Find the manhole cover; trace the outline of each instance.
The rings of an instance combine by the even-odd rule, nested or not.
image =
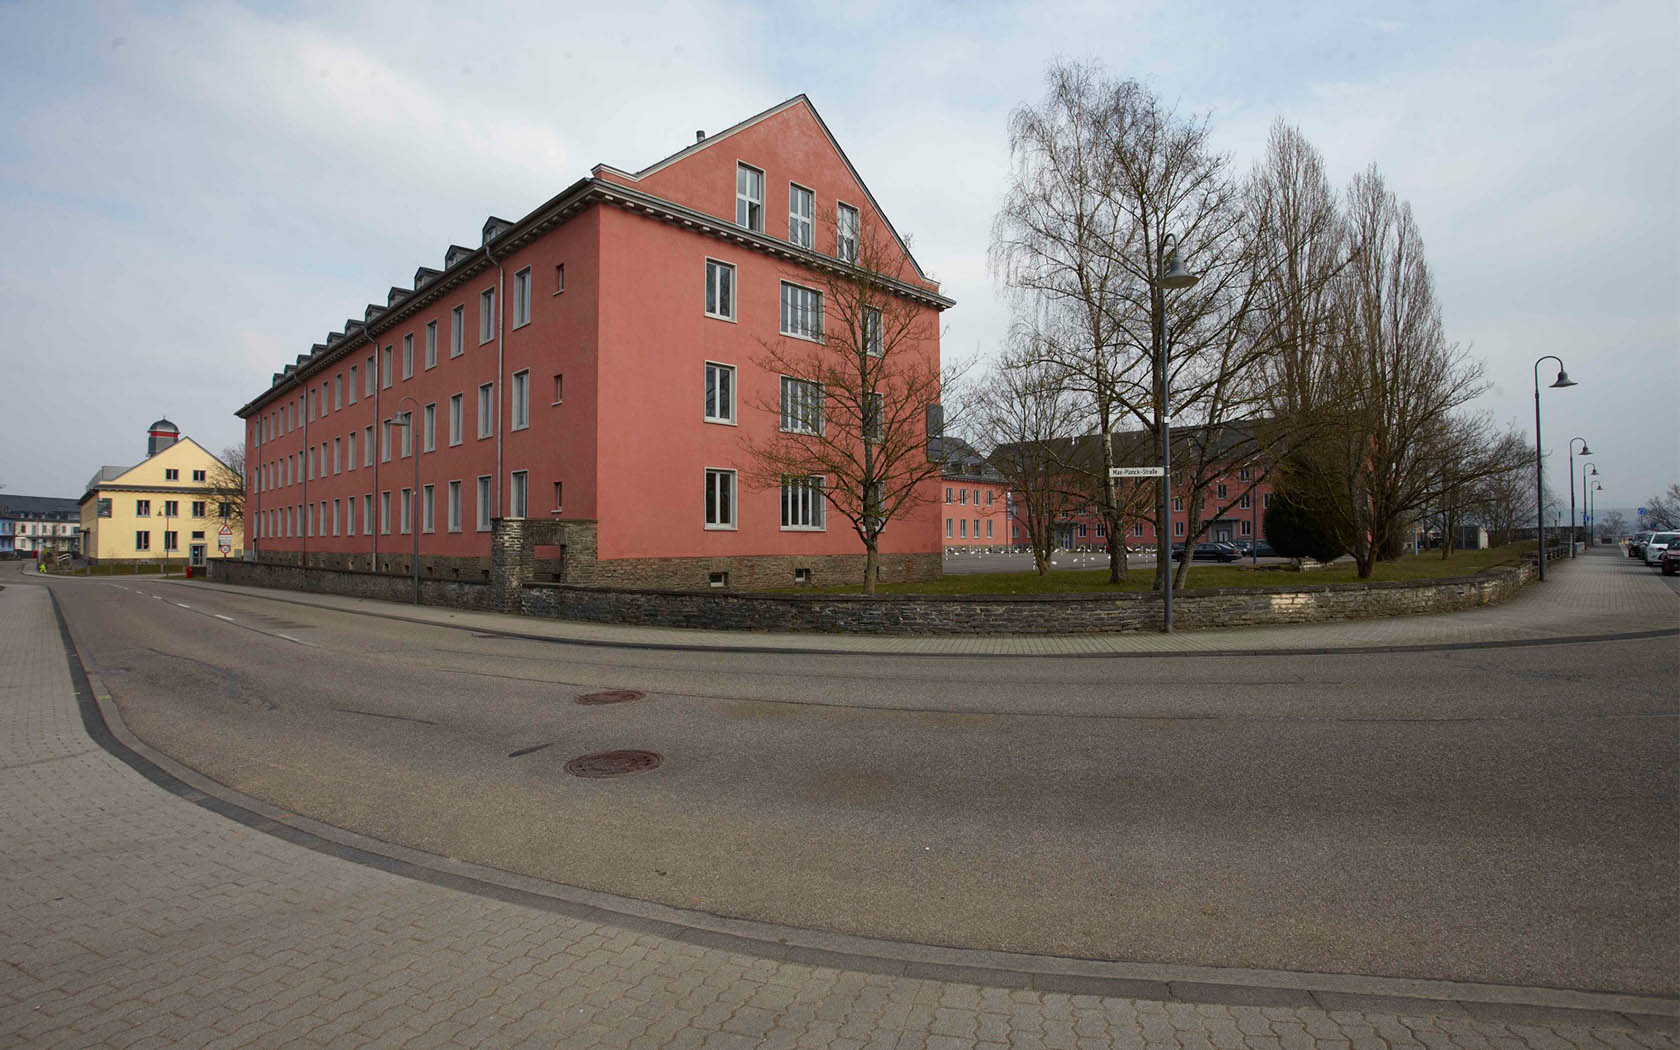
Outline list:
[[[656,768],[662,764],[663,758],[658,753],[642,750],[620,750],[581,756],[568,761],[564,768],[568,774],[585,778],[606,778],[626,775]]]
[[[640,699],[646,694],[633,690],[610,690],[585,694],[578,697],[576,702],[581,705],[602,705],[628,702]]]

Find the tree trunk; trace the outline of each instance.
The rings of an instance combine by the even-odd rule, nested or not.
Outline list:
[[[866,549],[866,555],[863,585],[863,594],[876,594],[876,587],[879,561],[878,540],[875,536],[870,536],[865,539]]]

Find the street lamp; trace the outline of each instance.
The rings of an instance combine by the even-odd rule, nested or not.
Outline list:
[[[420,441],[414,430],[415,417],[419,407],[417,402],[411,395],[404,395],[397,400],[399,408],[405,400],[414,407],[393,417],[388,423],[392,426],[405,428],[413,464],[413,478],[409,508],[411,514],[410,527],[412,542],[411,564],[412,584],[412,604],[418,605],[420,598],[420,584],[418,558],[420,523],[420,501],[419,474]]]
[[[1595,481],[1589,491],[1588,526],[1587,533],[1590,546],[1593,534],[1596,529],[1596,515],[1595,511],[1597,491],[1602,491],[1602,484]],[[1596,467],[1593,472],[1596,477]]]
[[[1575,442],[1582,442],[1580,451],[1583,456],[1592,454],[1585,439],[1577,437],[1569,440],[1569,458],[1571,509],[1570,557],[1575,558],[1575,532],[1577,519],[1576,514],[1573,463],[1573,456],[1575,452]],[[1583,489],[1582,510],[1584,511],[1586,501],[1584,491],[1586,482],[1583,477]]]
[[[1173,626],[1172,603],[1173,578],[1171,526],[1170,384],[1169,371],[1170,359],[1164,317],[1166,288],[1183,289],[1195,284],[1200,277],[1185,268],[1177,250],[1178,241],[1175,235],[1166,234],[1158,249],[1156,275],[1153,285],[1156,344],[1160,355],[1159,382],[1160,430],[1162,474],[1160,487],[1158,551],[1157,556],[1163,595],[1163,633],[1171,633]],[[1186,557],[1190,556],[1187,536]]]
[[[1541,435],[1541,420],[1540,389],[1538,379],[1538,364],[1547,359],[1558,362],[1559,368],[1556,380],[1550,386],[1554,388],[1563,388],[1578,385],[1569,379],[1563,361],[1555,355],[1544,355],[1535,361],[1533,366],[1536,430],[1537,539],[1539,581],[1545,582],[1547,564],[1543,518],[1544,514],[1544,486]],[[1571,488],[1573,497],[1573,482],[1571,478]]]
[[[1589,477],[1597,475],[1596,465],[1584,461],[1582,467],[1582,501],[1581,511],[1583,516],[1582,523],[1586,536],[1583,546],[1591,546],[1591,538],[1590,527],[1586,527],[1587,505],[1589,501],[1588,482]],[[1583,448],[1582,455],[1592,454]],[[1591,476],[1587,472],[1589,465],[1592,469]],[[1573,505],[1573,489],[1572,491],[1572,507]]]

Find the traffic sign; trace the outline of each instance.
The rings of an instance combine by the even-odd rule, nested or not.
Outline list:
[[[1165,472],[1162,466],[1149,466],[1147,467],[1113,467],[1109,469],[1108,475],[1110,479],[1159,477],[1163,477]]]
[[[225,554],[231,551],[232,530],[230,526],[224,524],[220,529],[218,535],[218,548],[221,553]]]

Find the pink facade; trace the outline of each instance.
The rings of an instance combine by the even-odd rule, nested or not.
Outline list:
[[[1253,479],[1248,471],[1239,471],[1218,480],[1206,491],[1198,517],[1199,535],[1194,542],[1224,541],[1235,542],[1265,538],[1264,517],[1273,489],[1271,482]],[[1057,517],[1057,545],[1069,549],[1081,548],[1106,549],[1106,527],[1096,509],[1080,509]],[[1157,540],[1154,524],[1150,521],[1134,520],[1124,529],[1124,542],[1129,547],[1155,547]],[[1172,543],[1185,543],[1189,515],[1182,496],[1174,500],[1172,516]],[[1010,534],[1014,545],[1027,543],[1025,525],[1012,520]],[[1153,513],[1156,489],[1154,482],[1148,482],[1145,497]]]
[[[487,568],[493,520],[518,517],[576,524],[595,565],[580,581],[703,585],[719,569],[753,585],[776,585],[803,561],[824,566],[828,582],[839,582],[845,558],[862,558],[862,544],[838,516],[821,529],[782,527],[780,490],[748,485],[744,436],[779,424],[760,404],[775,399],[782,379],[754,364],[766,341],[782,339],[781,282],[818,288],[837,251],[833,224],[819,221],[811,248],[789,242],[789,184],[811,190],[819,217],[842,203],[857,209],[866,230],[892,231],[807,100],[800,96],[632,176],[603,166],[518,222],[490,221],[480,248],[452,250],[443,271],[427,271],[283,373],[245,408],[251,540],[262,557],[339,567],[391,569],[412,547],[401,511],[417,465],[422,495],[420,553],[424,573],[466,575]],[[936,568],[941,538],[935,480],[922,503],[883,533],[884,578]],[[928,315],[930,338],[905,349],[938,365],[937,315],[950,304],[906,255],[905,298]],[[763,173],[762,229],[743,229],[735,223],[738,162]],[[733,523],[708,522],[708,471],[734,471]],[[707,419],[708,365],[733,369],[732,419]],[[732,267],[733,318],[707,313],[708,260]],[[418,408],[410,455],[398,426],[384,449],[387,420]]]

